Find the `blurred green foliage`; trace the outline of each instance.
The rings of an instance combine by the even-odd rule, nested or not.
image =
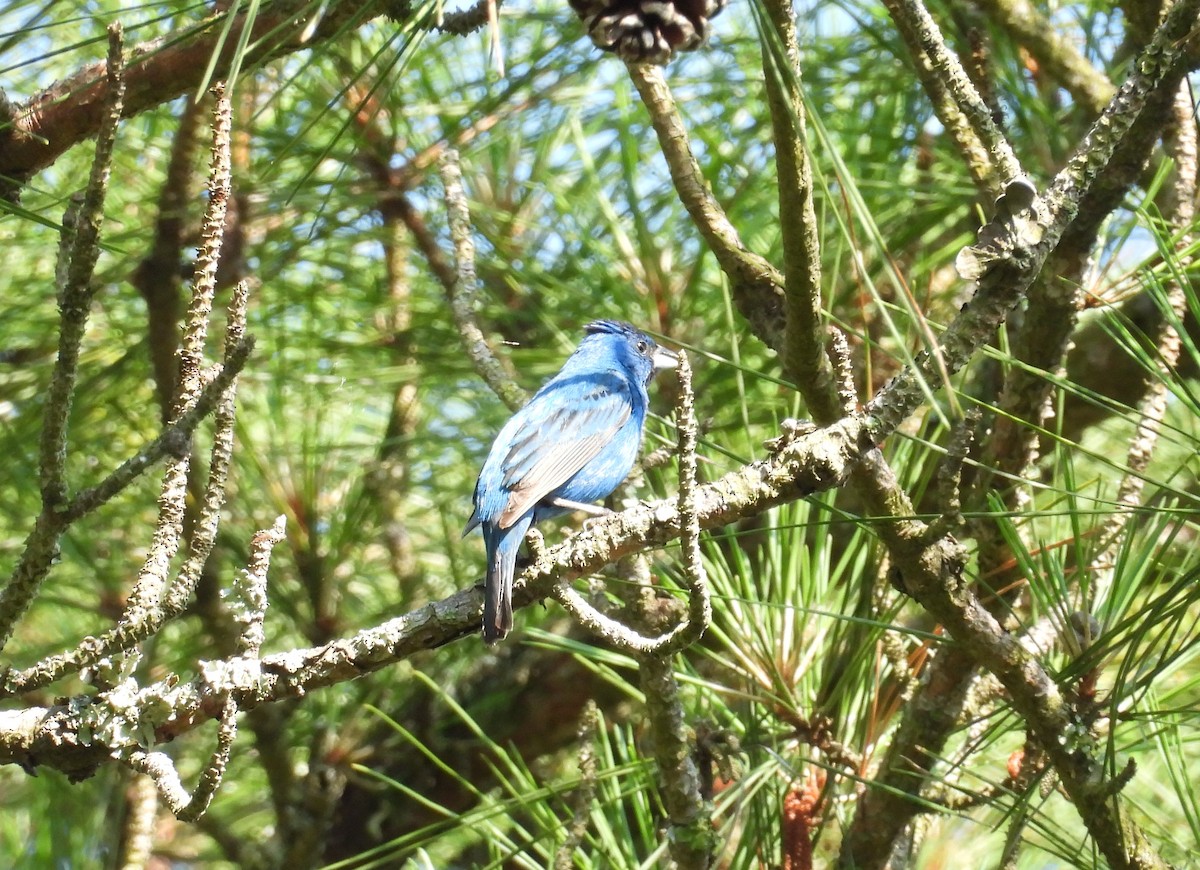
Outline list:
[[[646,115],[619,62],[596,54],[566,4],[534,2],[503,9],[504,76],[489,61],[487,34],[437,37],[378,17],[313,50],[246,72],[234,89],[241,269],[254,281],[249,328],[259,344],[240,386],[236,460],[211,576],[223,586],[245,563],[250,536],[283,513],[289,530],[271,565],[268,651],[321,643],[477,583],[483,548],[460,534],[480,460],[508,413],[473,373],[451,319],[444,289],[388,200],[402,193],[449,260],[452,255],[434,160],[447,141],[460,149],[478,247],[481,325],[530,391],[556,370],[589,319],[619,316],[689,349],[695,366],[703,477],[711,479],[765,454],[761,442],[805,410],[774,359],[735,312],[726,282],[679,203]],[[499,651],[467,638],[381,673],[249,716],[223,787],[202,825],[160,820],[155,848],[177,866],[255,866],[261,847],[285,854],[309,803],[335,805],[306,860],[346,867],[550,866],[577,808],[576,728],[587,697],[600,700],[594,801],[582,811],[587,830],[565,867],[655,867],[663,860],[659,784],[643,744],[635,663],[591,643],[554,605],[520,610],[517,635]],[[826,776],[814,848],[828,864],[903,710],[904,667],[885,653],[885,638],[898,639],[911,666],[946,640],[916,607],[888,588],[884,555],[856,501],[839,492],[779,508],[706,537],[705,557],[716,600],[714,628],[678,665],[696,728],[730,738],[714,767],[721,867],[779,866],[782,802],[791,782]],[[1171,410],[1147,483],[1146,507],[1124,533],[1111,583],[1096,596],[1086,569],[1114,500],[1135,410],[1117,403],[1079,440],[1050,430],[1028,503],[1012,512],[996,501],[966,507],[1001,527],[1030,592],[1009,616],[1014,630],[1050,623],[1045,662],[1063,677],[1098,666],[1106,721],[1095,738],[1114,769],[1133,756],[1139,771],[1123,794],[1170,861],[1200,861],[1196,559],[1195,434],[1200,411],[1193,383],[1170,372]],[[964,301],[952,258],[977,226],[975,191],[925,99],[884,10],[866,0],[807,5],[799,20],[828,317],[850,335],[860,396],[869,397]],[[108,200],[99,285],[71,421],[69,472],[74,489],[93,483],[159,431],[144,301],[131,281],[153,238],[181,100],[122,123]],[[0,449],[7,457],[0,506],[0,566],[13,565],[38,508],[37,457],[40,411],[56,348],[54,261],[64,203],[87,179],[91,145],[76,146],[24,188],[20,208],[0,214]],[[956,730],[939,773],[956,809],[926,816],[911,867],[994,866],[1010,827],[1024,842],[1016,867],[1100,866],[1071,807],[1045,779],[1021,793],[1005,790],[1006,762],[1026,741],[1021,720],[996,696]],[[709,46],[667,68],[705,177],[749,248],[781,262],[773,157],[758,38],[748,6],[735,4],[716,20]],[[6,655],[21,667],[109,626],[151,542],[157,486],[151,475],[68,533],[55,570]],[[82,783],[0,769],[0,852],[7,867],[110,866],[117,852],[127,781],[116,769]],[[104,25],[120,19],[129,45],[174,33],[205,13],[202,4],[89,2],[86,8],[15,0],[0,13],[0,64],[8,97],[16,102],[103,54]],[[1012,41],[978,21],[993,48],[989,66],[1009,137],[1039,183],[1063,162],[1087,121],[1069,99],[1034,80]],[[1141,191],[1100,240],[1105,268],[1088,292],[1141,288],[1162,298],[1161,225]],[[943,393],[885,449],[922,514],[939,512],[936,478],[953,406]],[[189,675],[222,647],[200,608],[154,640],[142,668]],[[1071,23],[1098,64],[1116,66],[1116,25],[1106,3],[1071,4]],[[1092,319],[1157,378],[1153,353],[1116,308],[1101,308]],[[1084,659],[1053,640],[1091,600],[1103,634]],[[647,449],[673,443],[669,382],[656,388]],[[211,749],[205,728],[171,748],[188,782]],[[803,729],[819,721],[859,764],[853,769],[808,745]],[[630,491],[639,498],[674,492],[674,465],[649,471]],[[959,402],[989,405],[979,365],[954,380]],[[204,207],[202,134],[185,219],[194,230]],[[675,554],[651,554],[660,590],[674,590]],[[1097,396],[1050,371],[1059,404]],[[1006,333],[988,350],[988,365],[1013,367]],[[382,499],[380,471],[399,465],[402,488]],[[38,699],[88,691],[71,678]],[[270,768],[281,756],[292,774],[285,789]],[[402,189],[383,186],[380,173],[405,177]],[[404,559],[384,538],[399,528]],[[412,415],[397,426],[397,396]]]

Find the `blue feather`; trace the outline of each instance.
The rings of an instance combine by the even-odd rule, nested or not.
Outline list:
[[[648,403],[647,386],[656,368],[673,367],[676,356],[627,323],[600,319],[585,327],[585,337],[557,375],[552,378],[501,429],[482,468],[474,492],[474,510],[465,532],[481,526],[487,554],[483,635],[489,643],[503,638],[512,628],[511,592],[519,546],[531,524],[564,512],[556,500],[590,504],[609,495],[627,476],[639,453]]]

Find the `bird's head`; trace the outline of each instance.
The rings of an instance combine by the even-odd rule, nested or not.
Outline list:
[[[609,320],[596,320],[585,327],[585,341],[603,342],[616,354],[621,363],[633,371],[642,383],[648,383],[655,371],[675,368],[678,364],[678,354],[657,344],[651,337],[625,322]]]

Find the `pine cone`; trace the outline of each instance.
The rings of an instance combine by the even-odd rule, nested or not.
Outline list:
[[[676,51],[689,51],[698,48],[706,38],[709,20],[724,8],[726,0],[569,0],[572,7],[582,19],[594,44],[602,50],[614,52],[627,61],[665,64]]]

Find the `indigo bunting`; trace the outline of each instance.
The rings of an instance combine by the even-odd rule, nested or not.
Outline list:
[[[586,326],[583,340],[561,369],[502,427],[483,465],[473,494],[474,510],[463,534],[481,526],[487,556],[483,637],[489,644],[504,638],[512,628],[512,587],[518,550],[531,524],[573,510],[603,511],[590,504],[609,495],[628,475],[639,453],[648,402],[647,386],[656,369],[676,367],[679,358],[628,323],[600,319]]]

